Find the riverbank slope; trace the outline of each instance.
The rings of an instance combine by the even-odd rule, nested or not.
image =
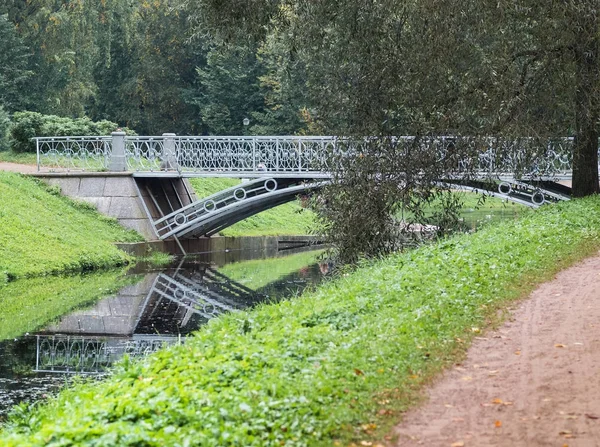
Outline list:
[[[61,196],[58,189],[46,186],[42,182],[13,173],[0,171],[0,228],[0,288],[6,280],[15,278],[89,270],[121,265],[132,259],[114,246],[114,242],[132,242],[141,241],[142,237],[135,232],[122,228],[115,220],[101,215],[91,205],[76,202]]]
[[[568,265],[597,251],[600,246],[600,197],[547,206],[516,221],[491,225],[474,234],[458,236],[365,266],[297,299],[236,313],[212,321],[186,344],[163,351],[141,363],[124,362],[114,376],[103,382],[82,385],[63,391],[58,397],[35,409],[23,408],[17,411],[0,436],[0,442],[9,446],[76,445],[274,445],[327,445],[369,439],[386,434],[401,412],[420,400],[420,389],[442,370],[462,357],[470,340],[499,319],[498,312]]]

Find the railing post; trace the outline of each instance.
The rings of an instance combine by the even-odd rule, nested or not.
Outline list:
[[[161,168],[162,170],[178,169],[175,141],[176,133],[163,133],[162,135],[164,139],[163,142],[163,150]]]
[[[125,132],[120,131],[116,131],[111,134],[112,138],[112,150],[109,162],[108,169],[109,171],[118,172],[126,171],[127,169],[126,165],[125,146]]]
[[[252,154],[253,166],[252,170],[255,171],[257,170],[256,155],[256,138],[254,135],[252,138]]]
[[[40,151],[39,138],[36,138],[36,152],[37,168],[38,173],[40,170]]]

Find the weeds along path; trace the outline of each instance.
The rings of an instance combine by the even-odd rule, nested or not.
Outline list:
[[[552,281],[541,286],[516,308],[506,323],[497,330],[483,335],[476,340],[470,349],[466,360],[449,371],[430,389],[427,404],[408,413],[394,431],[397,446],[572,446],[600,446],[600,320],[600,254],[558,274]]]

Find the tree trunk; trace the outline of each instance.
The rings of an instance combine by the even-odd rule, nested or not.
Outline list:
[[[599,75],[599,58],[598,19],[596,11],[593,9],[580,18],[578,29],[578,39],[575,49],[576,78],[577,88],[575,100],[576,133],[573,152],[573,164],[572,193],[573,197],[582,197],[600,192],[598,168],[598,131],[597,126],[599,114],[598,99]]]

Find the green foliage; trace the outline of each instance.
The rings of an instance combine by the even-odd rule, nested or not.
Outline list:
[[[312,211],[303,207],[299,201],[294,201],[262,212],[237,223],[221,231],[220,234],[224,236],[264,236],[287,235],[302,235],[311,234],[316,217]],[[190,181],[198,197],[207,197],[217,192],[236,185],[241,181],[237,179],[221,178],[208,178],[204,179],[191,179]]]
[[[122,270],[112,270],[91,274],[68,276],[52,276],[41,278],[24,279],[4,284],[0,283],[0,340],[10,339],[41,328],[76,308],[90,304],[99,299],[112,293],[140,278],[132,276],[125,277]]]
[[[74,119],[52,115],[45,115],[35,112],[24,111],[14,113],[13,118],[13,122],[10,128],[10,143],[12,151],[17,153],[26,152],[36,152],[36,147],[35,142],[30,140],[35,137],[56,136],[85,136],[108,135],[119,128],[118,124],[105,120],[94,122],[87,117]],[[124,128],[122,130],[129,134],[135,134],[130,129]]]
[[[0,103],[0,152],[7,151],[9,147],[8,140],[8,133],[11,123],[9,115],[4,109]]]
[[[151,445],[262,446],[331,444],[338,437],[343,442],[369,435],[375,427],[385,432],[397,421],[397,414],[419,399],[418,389],[435,374],[461,356],[476,327],[483,328],[507,302],[523,296],[561,268],[586,255],[597,252],[600,245],[600,197],[593,197],[546,207],[517,221],[490,226],[475,234],[458,236],[363,266],[298,299],[227,315],[212,321],[184,344],[162,351],[141,362],[124,361],[114,375],[100,383],[84,384],[62,391],[58,397],[30,411],[16,412],[5,426],[0,442],[8,447],[55,445]]]
[[[121,265],[130,261],[130,257],[115,247],[113,243],[117,241],[130,242],[143,240],[140,235],[119,225],[115,219],[102,216],[86,203],[78,203],[61,196],[54,188],[48,188],[43,184],[16,174],[0,173],[0,226],[4,229],[0,233],[0,272],[8,279],[72,271],[82,271]]]
[[[32,74],[27,68],[29,53],[17,31],[15,26],[4,13],[0,9],[0,107],[4,107],[7,111],[12,112],[27,104],[28,91],[27,87],[27,83],[30,79]],[[0,131],[3,130],[0,123]]]

